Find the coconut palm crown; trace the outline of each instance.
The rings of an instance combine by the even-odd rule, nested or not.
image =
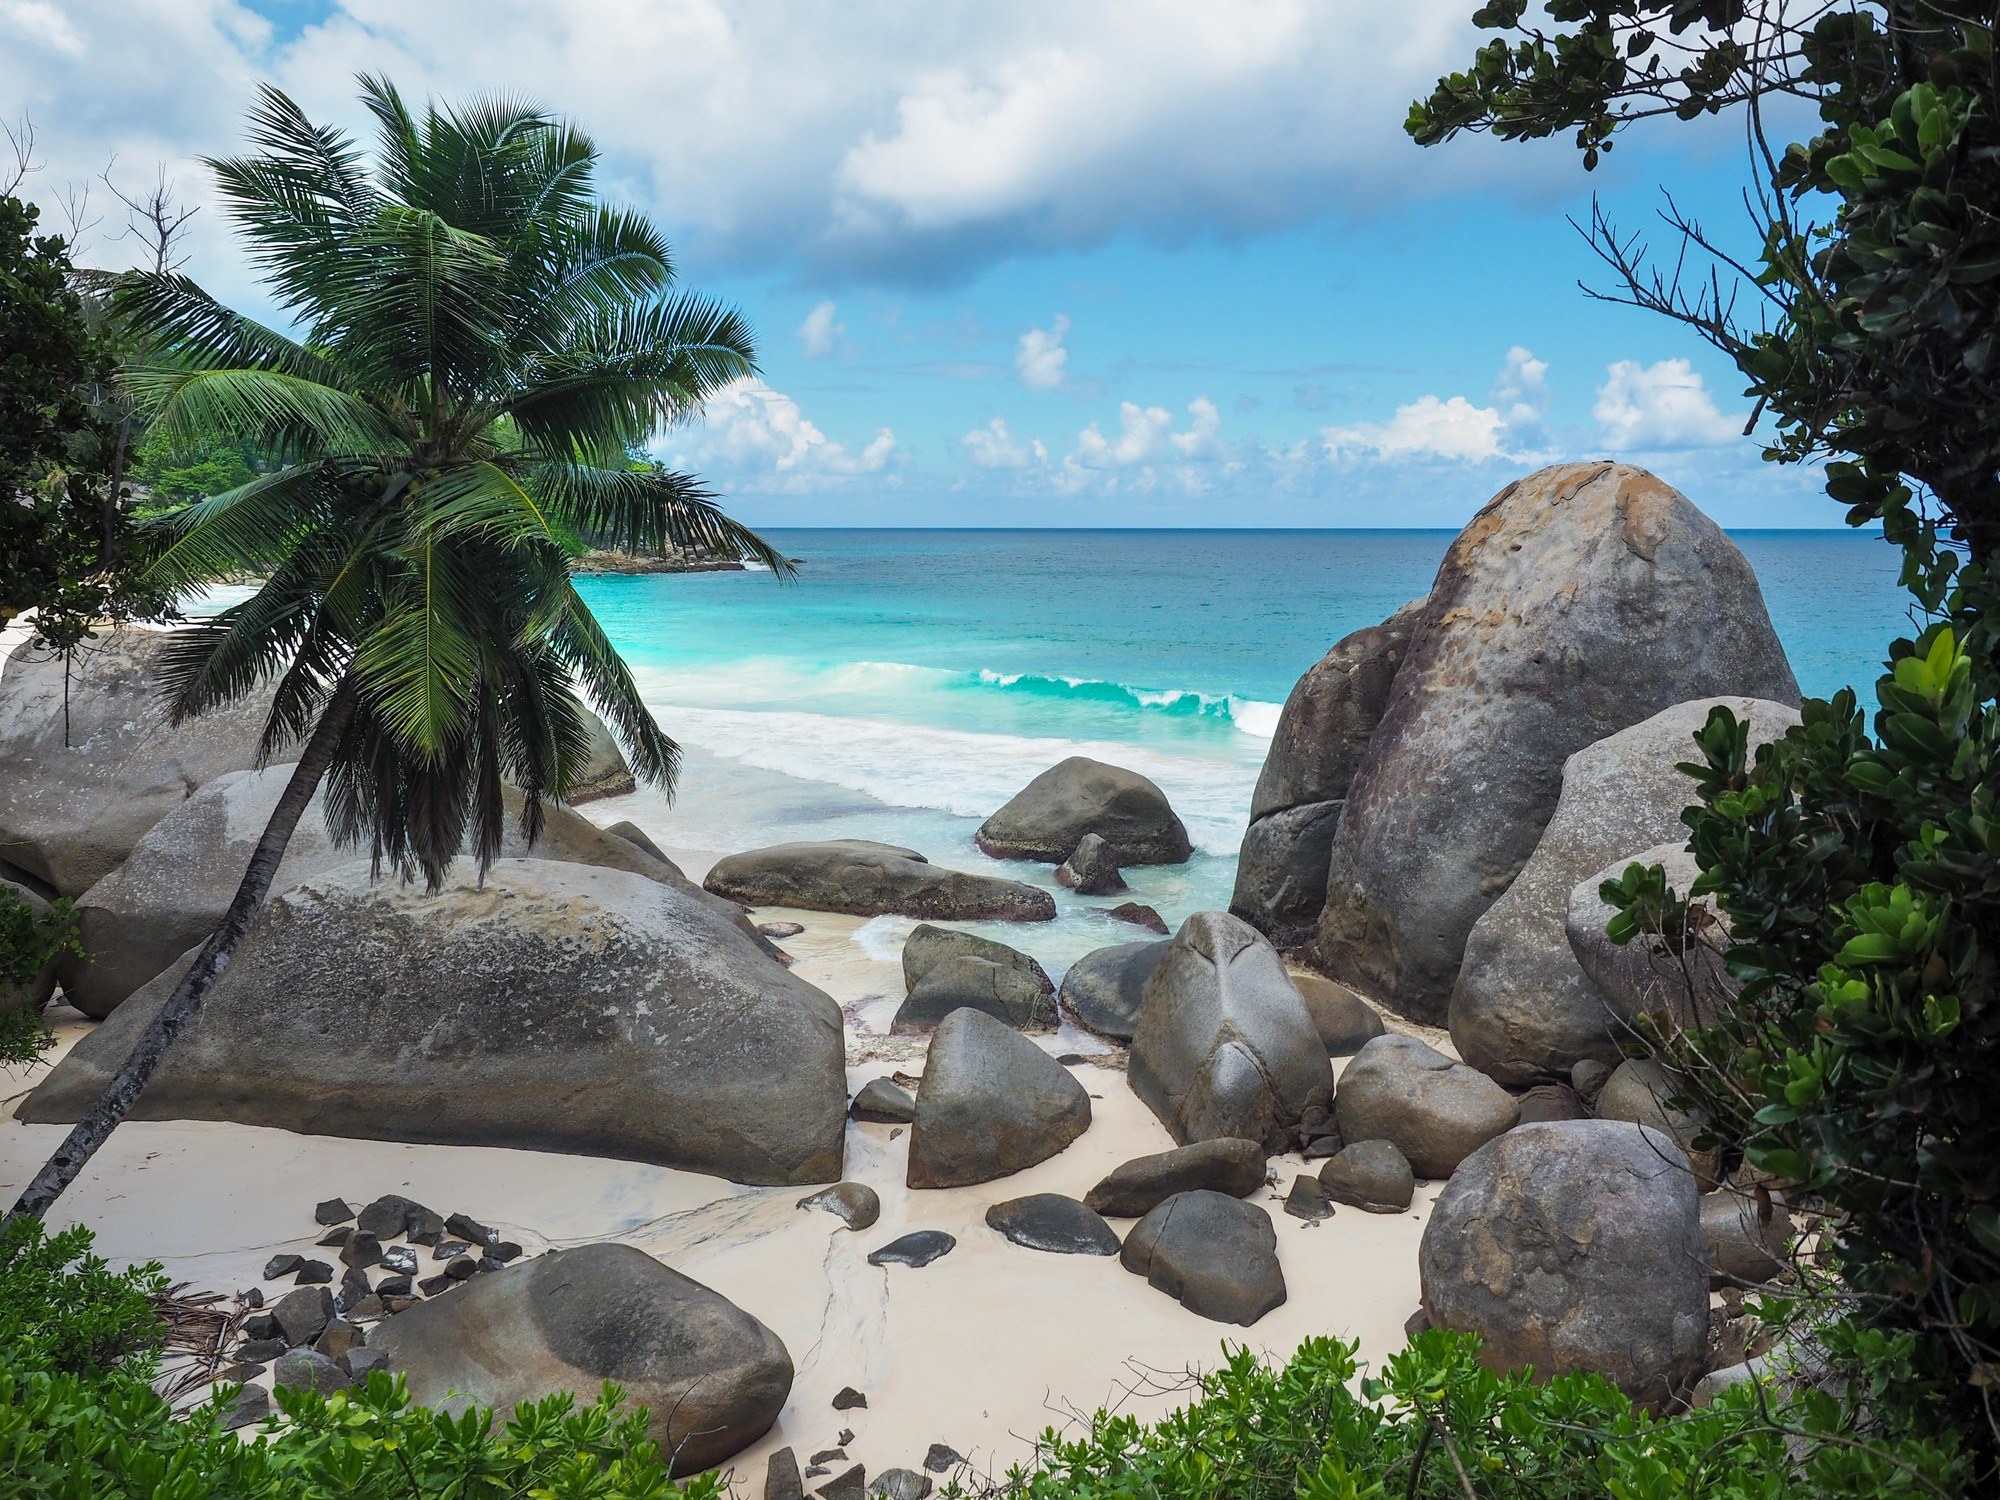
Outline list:
[[[299,335],[293,338],[230,310],[182,275],[123,276],[114,299],[147,351],[125,374],[132,395],[176,443],[253,439],[278,455],[281,468],[167,516],[158,527],[152,579],[177,592],[248,572],[265,579],[252,598],[177,634],[167,681],[176,720],[276,682],[261,753],[269,757],[325,720],[340,727],[326,769],[328,815],[338,839],[371,843],[375,859],[437,886],[461,849],[488,864],[502,844],[504,780],[523,791],[527,834],[538,831],[544,797],[561,798],[584,763],[588,734],[572,685],[582,688],[627,746],[636,775],[671,789],[678,752],[642,704],[629,673],[571,583],[571,561],[590,546],[645,552],[693,546],[789,568],[764,540],[727,518],[698,480],[627,459],[662,425],[689,418],[716,388],[755,369],[752,336],[735,310],[677,290],[667,242],[644,216],[601,204],[592,193],[598,150],[577,128],[501,98],[415,112],[386,80],[362,77],[361,96],[380,128],[373,170],[347,134],[312,124],[288,96],[266,87],[249,119],[255,154],[209,162],[251,257]]]

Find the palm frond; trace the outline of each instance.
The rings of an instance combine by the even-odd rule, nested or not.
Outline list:
[[[394,456],[408,451],[408,441],[372,404],[343,388],[272,369],[191,368],[159,362],[129,365],[125,371],[125,384],[140,410],[151,414],[154,425],[176,446],[193,447],[218,441],[251,441],[294,455]]]
[[[133,271],[111,277],[109,288],[115,309],[143,338],[172,350],[172,365],[187,368],[241,368],[273,371],[324,384],[338,384],[345,378],[327,349],[310,348],[219,303],[186,276]]]
[[[671,796],[678,776],[680,748],[663,732],[643,702],[627,666],[581,598],[566,581],[553,600],[557,607],[548,636],[552,646],[626,749],[635,774]]]
[[[795,576],[795,565],[759,534],[724,514],[715,495],[693,476],[662,469],[616,470],[556,461],[538,467],[534,475],[537,489],[546,496],[547,509],[588,545],[649,555],[671,550],[694,550],[761,562],[781,579]]]
[[[262,571],[284,560],[296,547],[305,544],[330,515],[338,497],[339,470],[329,462],[321,461],[279,469],[236,488],[180,508],[150,524],[147,534],[155,547],[146,564],[146,582],[176,597],[236,574]]]

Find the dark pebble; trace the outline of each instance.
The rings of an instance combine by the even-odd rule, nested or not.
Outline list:
[[[471,1219],[466,1215],[455,1213],[446,1218],[444,1228],[450,1235],[485,1248],[497,1243],[498,1237],[494,1230]]]
[[[294,1284],[299,1286],[320,1285],[331,1283],[333,1279],[333,1268],[329,1263],[315,1260],[307,1260],[299,1266]]]
[[[446,1265],[443,1273],[446,1278],[453,1280],[466,1280],[478,1273],[479,1264],[469,1256],[460,1256]]]
[[[419,1290],[427,1297],[438,1295],[456,1284],[454,1279],[443,1274],[439,1274],[420,1280],[417,1284]]]
[[[239,1300],[244,1306],[255,1309],[264,1307],[264,1295],[261,1288],[253,1287],[239,1294]]]
[[[924,1468],[933,1473],[945,1473],[965,1462],[964,1457],[954,1449],[944,1443],[932,1443],[929,1448],[924,1459]]]
[[[1308,1222],[1317,1222],[1333,1216],[1333,1205],[1326,1189],[1315,1176],[1298,1175],[1282,1207],[1287,1214]]]
[[[865,1395],[851,1387],[843,1387],[832,1399],[831,1406],[836,1410],[866,1409],[869,1404]]]
[[[827,1464],[837,1461],[843,1462],[847,1461],[847,1455],[843,1448],[836,1447],[814,1453],[808,1462],[817,1465]]]
[[[316,1206],[315,1213],[316,1222],[322,1225],[332,1225],[344,1223],[352,1219],[355,1214],[354,1208],[343,1200],[335,1198],[323,1201]]]
[[[274,1360],[289,1347],[282,1337],[274,1336],[247,1340],[240,1344],[236,1351],[236,1358],[246,1362],[264,1364]]]
[[[274,1314],[267,1312],[245,1318],[240,1326],[240,1332],[245,1339],[259,1340],[282,1337],[280,1326]]]
[[[518,1258],[524,1253],[521,1244],[510,1241],[502,1241],[492,1247],[490,1251],[491,1257],[505,1264]]]
[[[382,1261],[382,1248],[380,1239],[372,1233],[361,1231],[351,1235],[341,1250],[340,1258],[345,1265],[357,1268],[371,1266]]]
[[[436,1244],[432,1252],[432,1260],[437,1261],[448,1261],[464,1254],[472,1247],[464,1240],[452,1239]]]
[[[865,1466],[855,1464],[819,1489],[816,1493],[824,1500],[865,1500],[866,1490]]]
[[[906,1234],[881,1247],[867,1256],[868,1263],[877,1266],[900,1264],[916,1267],[926,1266],[950,1252],[957,1245],[954,1237],[942,1231],[918,1230]]]
[[[268,1281],[277,1279],[297,1271],[304,1262],[304,1258],[300,1255],[291,1253],[282,1253],[269,1258],[264,1268],[263,1279]]]
[[[345,1245],[354,1234],[353,1225],[342,1225],[334,1228],[316,1242],[317,1247],[337,1248]]]
[[[985,1223],[1017,1245],[1048,1253],[1109,1256],[1120,1253],[1120,1239],[1100,1215],[1076,1199],[1045,1192],[994,1204],[986,1211]]]
[[[406,1297],[410,1295],[413,1279],[410,1274],[400,1274],[386,1277],[376,1285],[375,1292],[382,1297]]]

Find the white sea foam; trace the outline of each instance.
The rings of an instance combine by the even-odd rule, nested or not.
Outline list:
[[[888,914],[872,918],[853,933],[851,939],[872,961],[899,962],[906,939],[918,924],[914,919],[904,916]]]

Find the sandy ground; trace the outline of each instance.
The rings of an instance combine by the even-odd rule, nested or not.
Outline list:
[[[228,1293],[252,1286],[274,1252],[313,1253],[315,1202],[337,1195],[359,1205],[387,1191],[409,1195],[442,1213],[467,1212],[535,1251],[609,1239],[635,1244],[735,1301],[780,1333],[797,1367],[791,1398],[772,1433],[730,1463],[738,1495],[760,1496],[767,1453],[789,1443],[805,1459],[852,1428],[848,1454],[874,1474],[893,1466],[918,1467],[931,1442],[948,1442],[987,1474],[1030,1457],[1037,1434],[1104,1403],[1154,1413],[1176,1405],[1175,1382],[1238,1342],[1282,1360],[1309,1334],[1356,1338],[1372,1363],[1401,1346],[1403,1322],[1418,1302],[1417,1243],[1437,1184],[1422,1185],[1411,1214],[1378,1217],[1347,1208],[1314,1227],[1281,1212],[1282,1192],[1306,1165],[1295,1157],[1275,1159],[1265,1202],[1275,1225],[1290,1300],[1247,1330],[1193,1316],[1110,1258],[1048,1255],[1011,1245],[982,1221],[989,1204],[1047,1190],[1079,1196],[1123,1160],[1171,1147],[1171,1138],[1128,1088],[1117,1051],[1071,1068],[1093,1097],[1092,1128],[1059,1156],[1013,1177],[971,1188],[911,1192],[904,1184],[907,1129],[850,1122],[846,1177],[872,1185],[883,1199],[880,1223],[856,1234],[831,1215],[794,1207],[806,1190],[748,1188],[689,1173],[626,1162],[512,1150],[356,1141],[209,1122],[131,1123],[120,1128],[63,1201],[58,1217],[92,1225],[100,1252],[117,1262],[159,1259],[174,1280]],[[807,931],[784,941],[800,975],[835,997],[849,1017],[851,1087],[884,1073],[921,1071],[923,1040],[886,1035],[902,986],[897,964],[871,956],[852,939],[860,919],[767,909],[759,919],[801,921]],[[10,1196],[61,1138],[61,1128],[16,1125],[10,1116],[44,1066],[1,1073],[0,1184]],[[867,1266],[867,1252],[914,1228],[944,1229],[959,1240],[954,1252],[923,1269]],[[835,1412],[829,1402],[844,1385],[867,1393],[868,1409]],[[1078,1035],[1037,1039],[1057,1055],[1085,1050]],[[61,1010],[60,1050],[90,1023]],[[696,879],[708,860],[675,850]]]

